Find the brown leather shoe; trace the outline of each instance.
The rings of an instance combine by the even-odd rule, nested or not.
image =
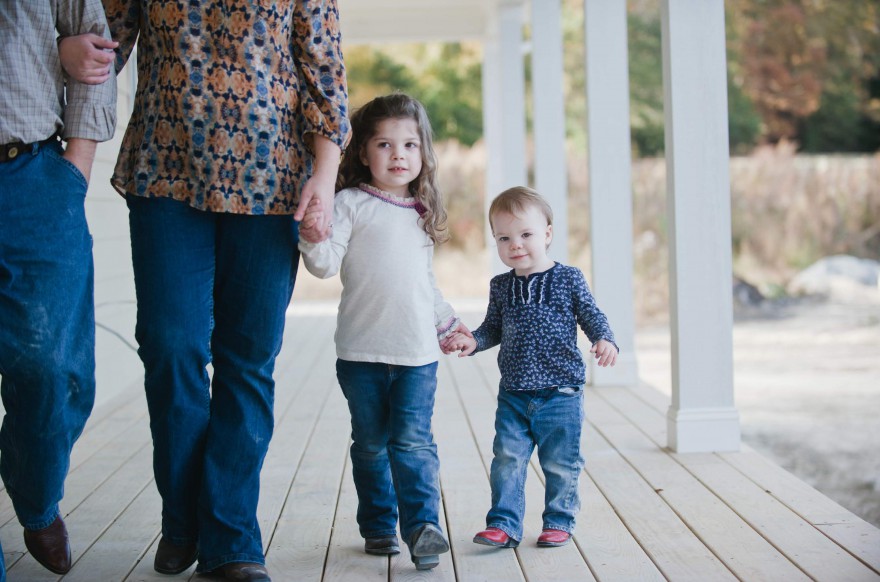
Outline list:
[[[70,571],[72,564],[68,535],[64,521],[60,515],[48,527],[37,530],[24,529],[24,540],[27,549],[37,562],[52,572],[58,574],[65,574]]]
[[[157,572],[168,575],[175,575],[184,572],[194,563],[198,556],[198,552],[197,545],[194,543],[181,546],[172,544],[164,536],[160,539],[154,559],[154,568]]]
[[[384,536],[368,538],[365,539],[365,553],[373,555],[394,555],[399,554],[400,550],[397,535],[391,536]]]
[[[262,564],[246,562],[236,562],[223,565],[215,571],[220,573],[226,581],[233,582],[271,582],[267,569]]]

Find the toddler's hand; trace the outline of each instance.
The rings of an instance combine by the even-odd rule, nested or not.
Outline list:
[[[448,354],[458,351],[458,357],[464,357],[470,355],[476,348],[476,341],[473,337],[461,332],[455,332],[445,339],[442,345],[443,353]]]
[[[598,361],[597,364],[601,367],[614,366],[616,362],[618,351],[612,343],[604,339],[598,341],[591,347],[590,351]]]
[[[59,56],[63,68],[70,77],[81,83],[93,85],[100,84],[108,80],[113,71],[113,64],[116,58],[113,50],[118,46],[118,42],[113,41],[92,33],[62,38],[58,44]]]

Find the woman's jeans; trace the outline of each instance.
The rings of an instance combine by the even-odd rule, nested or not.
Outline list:
[[[525,482],[533,449],[537,446],[539,461],[545,477],[545,508],[543,514],[543,527],[572,533],[580,506],[578,491],[578,478],[583,465],[583,459],[580,453],[580,439],[583,420],[583,392],[581,386],[565,386],[533,391],[499,391],[495,425],[494,454],[490,474],[492,505],[486,519],[488,527],[498,528],[517,541],[522,539],[525,508]]]
[[[408,543],[413,533],[423,524],[439,525],[439,460],[431,429],[436,383],[437,362],[415,367],[337,360],[337,378],[347,400],[351,415],[352,433],[351,456],[354,482],[359,500],[357,518],[361,535],[365,538],[395,535],[399,509],[402,538]]]
[[[80,172],[63,157],[59,142],[46,142],[20,154],[15,160],[0,163],[0,369],[2,397],[5,413],[0,431],[0,472],[20,523],[27,529],[43,529],[56,519],[73,444],[80,435],[93,406],[95,391],[95,337],[92,244],[83,208],[88,183]]]
[[[163,500],[162,535],[177,545],[199,542],[199,572],[211,570],[230,562],[265,562],[256,514],[259,494],[259,475],[273,430],[274,364],[281,347],[286,312],[298,267],[297,227],[291,216],[255,216],[203,212],[169,198],[143,198],[128,196],[131,242],[138,305],[136,335],[145,369],[145,387],[154,447],[154,470],[157,487]],[[209,362],[213,368],[212,378],[206,370]]]

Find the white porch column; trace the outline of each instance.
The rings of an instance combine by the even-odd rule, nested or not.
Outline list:
[[[597,386],[620,385],[634,385],[639,381],[634,344],[634,313],[631,167],[626,0],[611,0],[600,2],[585,0],[586,83],[592,277],[591,284],[597,303],[607,315],[621,350],[617,364],[612,368],[600,368],[590,358],[592,384]]]
[[[568,238],[567,173],[565,139],[565,116],[563,94],[563,44],[560,0],[532,0],[531,9],[532,39],[532,90],[534,106],[533,127],[535,154],[535,189],[547,199],[554,211],[554,239],[549,253],[552,258],[563,263],[568,261]]]
[[[484,45],[483,87],[483,114],[487,153],[487,174],[485,198],[486,210],[494,197],[506,188],[527,183],[526,148],[525,83],[522,28],[523,24],[523,5],[521,1],[501,0],[489,28]],[[495,252],[495,245],[487,222],[486,235],[490,250],[492,271],[497,274],[506,270]]]
[[[739,417],[734,405],[732,349],[731,241],[724,10],[724,0],[662,0],[663,53],[670,272],[670,308],[672,343],[672,403],[668,413],[668,445],[677,452],[731,451],[740,449]]]

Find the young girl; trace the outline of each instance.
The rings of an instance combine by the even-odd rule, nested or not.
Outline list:
[[[352,430],[351,454],[353,477],[359,500],[357,518],[367,554],[396,554],[399,550],[396,529],[399,515],[401,532],[418,570],[434,568],[449,545],[439,525],[439,460],[431,429],[439,342],[455,330],[467,331],[438,291],[432,271],[433,246],[447,240],[446,216],[436,182],[436,163],[429,122],[422,104],[407,95],[395,94],[371,100],[351,117],[353,137],[342,162],[333,212],[331,238],[313,245],[312,224],[324,212],[319,203],[313,204],[302,221],[299,247],[308,271],[324,279],[340,271],[343,288],[335,337],[337,352],[337,378],[350,407]]]
[[[455,333],[443,342],[445,350],[460,350],[464,356],[501,344],[498,359],[501,376],[495,424],[494,456],[489,473],[493,504],[486,518],[487,528],[474,536],[475,543],[497,547],[516,547],[522,539],[525,504],[524,490],[529,460],[535,447],[545,478],[546,488],[543,530],[536,541],[539,547],[559,547],[569,542],[579,507],[578,478],[584,462],[580,453],[585,367],[577,342],[578,325],[593,344],[591,350],[599,366],[613,366],[619,353],[606,317],[596,305],[580,270],[554,262],[546,253],[552,238],[552,209],[536,191],[517,186],[500,194],[489,207],[489,221],[501,261],[512,270],[491,279],[490,298],[485,321],[471,336]]]

